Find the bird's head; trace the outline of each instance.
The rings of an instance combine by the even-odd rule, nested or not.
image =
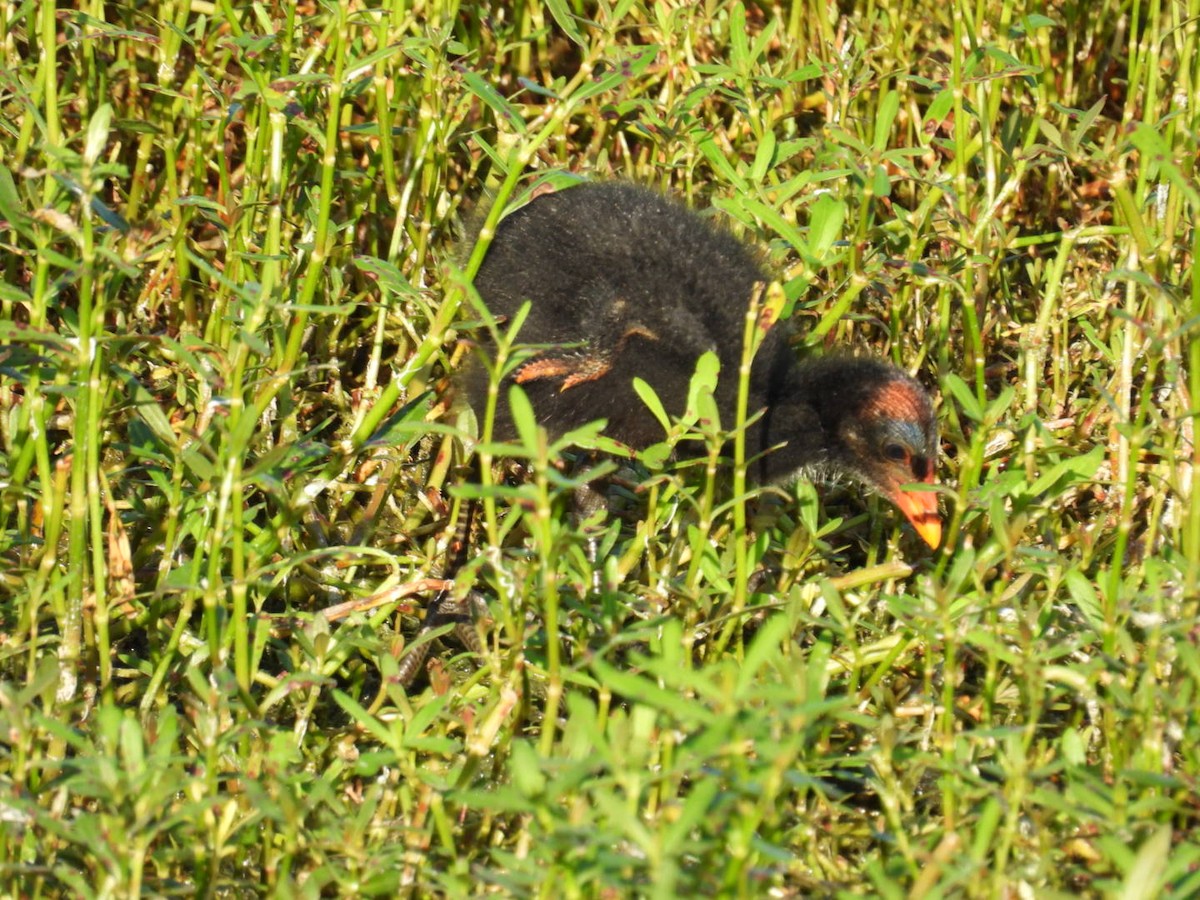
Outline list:
[[[841,465],[888,498],[906,516],[920,536],[935,549],[941,542],[942,525],[937,509],[937,494],[932,491],[910,490],[908,485],[935,484],[938,441],[936,421],[929,396],[917,382],[892,367],[879,363],[859,366],[860,377],[854,399],[835,418],[835,439],[839,446],[835,455]]]

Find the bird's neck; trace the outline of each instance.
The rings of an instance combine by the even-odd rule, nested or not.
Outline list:
[[[887,365],[874,360],[843,357],[829,357],[813,359],[796,364],[790,348],[782,347],[766,363],[756,386],[756,406],[766,408],[765,414],[749,431],[749,444],[756,453],[763,454],[755,465],[757,480],[768,483],[789,480],[800,474],[824,477],[852,468],[845,459],[839,428],[862,407],[873,376]]]

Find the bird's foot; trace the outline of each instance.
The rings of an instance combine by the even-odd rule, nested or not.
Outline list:
[[[397,680],[406,689],[411,686],[427,661],[432,641],[437,636],[431,633],[446,626],[452,626],[449,630],[468,651],[478,656],[483,654],[483,647],[477,622],[487,617],[487,606],[481,595],[474,591],[469,592],[465,597],[457,598],[449,591],[443,591],[434,597],[427,609],[425,619],[410,645],[406,655],[401,659],[397,673]]]

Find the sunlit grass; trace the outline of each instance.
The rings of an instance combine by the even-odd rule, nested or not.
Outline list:
[[[1196,786],[1200,771],[1200,510],[1192,501],[1200,348],[1197,4],[1104,4],[1029,15],[1019,4],[868,4],[844,18],[828,5],[557,3],[395,4],[385,9],[184,3],[0,6],[0,780],[0,871],[13,895],[524,893],[542,895],[1195,895],[1200,889]],[[721,439],[693,442],[693,460],[608,463],[610,512],[581,524],[572,515],[572,491],[595,472],[529,432],[519,450],[482,443],[483,479],[471,482],[463,445],[488,429],[461,410],[450,379],[486,318],[469,287],[501,212],[541,176],[626,177],[673,192],[758,246],[780,282],[771,295],[814,347],[886,355],[939,394],[946,544],[930,555],[886,503],[842,486],[807,486],[748,502],[705,466]],[[414,691],[396,677],[432,580],[447,574],[489,604],[485,652],[477,667],[446,648]],[[443,572],[457,504],[480,498],[480,525],[465,569]],[[513,454],[527,463],[519,477],[498,466]]]

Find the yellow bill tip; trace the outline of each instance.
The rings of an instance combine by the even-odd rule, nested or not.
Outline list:
[[[931,491],[911,491],[897,490],[891,499],[910,522],[918,534],[931,548],[936,549],[940,545],[942,537],[942,522],[938,513],[938,495]]]

